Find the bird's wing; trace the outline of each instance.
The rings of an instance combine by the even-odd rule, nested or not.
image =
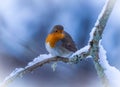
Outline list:
[[[64,31],[65,37],[61,40],[62,42],[62,46],[69,50],[70,51],[74,52],[78,50],[77,49],[74,42],[72,38],[68,33]]]

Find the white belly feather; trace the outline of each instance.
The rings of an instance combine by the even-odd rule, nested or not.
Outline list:
[[[70,52],[70,51],[66,49],[61,46],[59,46],[52,48],[50,46],[48,42],[46,45],[47,52],[48,51],[52,56],[56,56],[67,57],[71,56],[73,52]]]

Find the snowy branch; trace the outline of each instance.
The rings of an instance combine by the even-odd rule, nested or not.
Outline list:
[[[100,50],[98,49],[100,48],[99,45],[101,38],[102,40],[102,36],[103,30],[104,30],[109,17],[111,12],[112,12],[112,10],[114,6],[116,0],[108,0],[103,8],[103,9],[100,15],[99,16],[94,28],[93,28],[91,33],[89,34],[91,34],[90,43],[90,55],[93,57],[94,61],[95,67],[99,76],[100,77],[102,82],[104,86],[105,87],[110,87],[108,79],[105,73],[103,72],[105,71],[104,66],[103,68],[99,61],[100,58],[99,53]]]
[[[68,58],[56,57],[50,57],[50,55],[44,54],[42,55],[41,55],[33,60],[33,61],[27,64],[29,65],[24,68],[16,68],[4,81],[1,85],[1,87],[5,87],[10,83],[16,79],[18,77],[20,77],[24,74],[28,72],[30,72],[37,68],[42,66],[47,63],[57,61],[61,61],[66,63],[70,61],[69,60]],[[46,60],[45,58],[46,56]],[[51,58],[48,58],[49,57]]]
[[[26,67],[22,68],[17,68],[7,77],[5,79],[3,82],[3,83],[0,84],[0,87],[8,87],[6,86],[10,84],[8,83],[10,83],[16,79],[16,78],[21,77],[25,74],[29,72],[31,72],[36,69],[36,68],[41,67],[46,64],[52,62],[57,62],[61,61],[65,63],[73,63],[71,64],[77,63],[81,60],[87,57],[88,55],[89,54],[85,51],[89,50],[87,48],[89,47],[84,47],[84,48],[80,50],[73,54],[74,55],[70,58],[58,57],[53,57],[49,54],[50,55],[44,54],[42,54],[33,60],[32,62],[28,63],[28,65]],[[78,54],[79,53],[81,54]]]
[[[90,34],[90,39],[88,43],[88,45],[74,53],[70,58],[57,57],[53,57],[50,55],[45,54],[41,55],[36,58],[25,67],[23,68],[18,68],[16,69],[7,77],[6,78],[1,85],[1,87],[5,87],[10,83],[16,79],[18,77],[19,77],[28,72],[30,72],[36,69],[37,68],[42,66],[48,63],[52,62],[56,62],[61,61],[65,63],[77,63],[83,59],[89,57],[87,56],[92,56],[94,61],[95,67],[99,76],[102,81],[102,82],[104,85],[104,87],[110,87],[109,85],[109,81],[107,80],[109,80],[106,73],[105,72],[106,68],[103,63],[101,63],[103,57],[101,57],[102,51],[103,53],[102,47],[100,43],[102,38],[102,34],[105,27],[108,19],[113,8],[116,0],[108,0],[105,5],[102,11],[99,16],[94,28],[92,30]],[[108,62],[106,62],[108,66],[109,66]],[[104,54],[105,59],[106,57],[106,55]],[[106,61],[108,60],[103,60]]]

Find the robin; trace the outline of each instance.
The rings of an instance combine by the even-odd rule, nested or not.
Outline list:
[[[77,49],[74,42],[72,38],[68,33],[64,31],[64,27],[61,25],[55,25],[51,31],[46,38],[46,48],[49,53],[53,56],[70,57],[68,56],[71,56],[76,50],[77,52]]]

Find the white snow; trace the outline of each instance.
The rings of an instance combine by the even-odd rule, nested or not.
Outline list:
[[[24,68],[16,68],[9,76],[4,79],[7,80],[10,78],[15,76],[20,72],[24,70]]]
[[[84,47],[72,54],[72,56],[70,58],[74,57],[73,56],[81,54],[83,52],[87,52],[90,47],[89,45],[88,45]]]
[[[93,34],[95,31],[96,27],[99,23],[99,21],[103,15],[104,12],[107,6],[107,4],[109,0],[106,0],[105,4],[101,12],[98,17],[96,22],[91,32],[90,31],[90,36],[89,43],[93,38]]]
[[[109,0],[106,0],[105,5],[104,5],[100,14],[98,17],[99,20],[101,17],[102,17],[105,10],[107,6]]]
[[[4,81],[1,83],[0,82],[0,87],[4,87],[6,85],[10,82],[14,80],[18,75],[20,72],[24,71],[24,68],[16,68],[10,75],[6,77]]]
[[[106,55],[106,51],[105,50],[101,44],[101,40],[99,43],[99,57],[100,57],[99,61],[101,65],[104,69],[106,71],[104,71],[110,83],[111,87],[120,87],[120,71],[116,68],[112,66],[108,63]]]
[[[96,27],[93,27],[92,32],[91,30],[90,35],[89,41],[88,44],[91,40],[92,42],[93,37]],[[97,19],[97,24],[99,22]]]
[[[27,66],[24,68],[17,68],[7,77],[5,79],[3,82],[3,83],[0,84],[0,86],[6,85],[10,82],[14,80],[16,78],[22,75],[23,74],[25,69],[32,66],[37,63],[41,61],[52,57],[51,54],[42,54],[40,55],[31,62],[29,62]]]
[[[28,63],[28,65],[24,68],[27,68],[34,65],[35,64],[41,61],[52,57],[52,55],[50,54],[40,54],[38,57],[34,58],[34,60],[33,61]]]

